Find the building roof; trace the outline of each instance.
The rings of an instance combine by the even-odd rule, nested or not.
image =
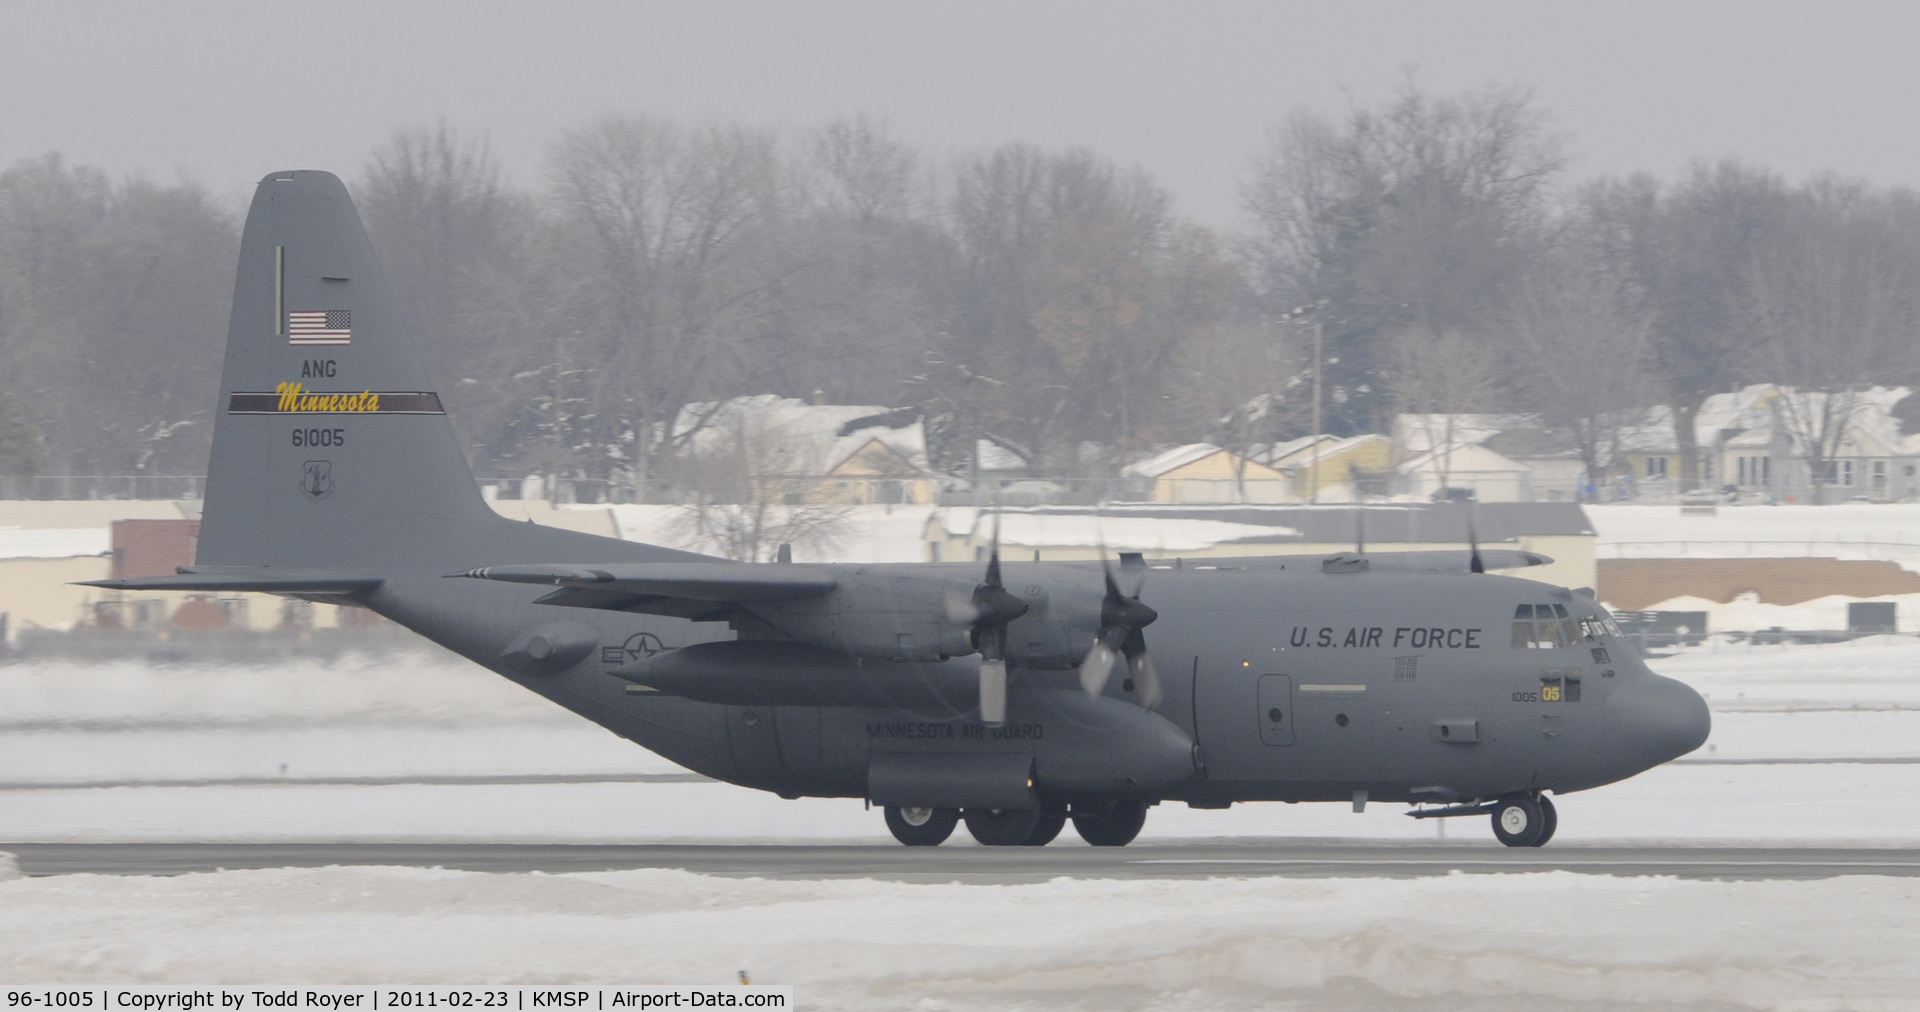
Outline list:
[[[985,472],[1025,471],[1028,467],[1027,462],[1016,453],[998,444],[986,439],[978,439],[975,444],[975,460],[978,470]]]
[[[1403,474],[1412,474],[1425,471],[1437,474],[1442,470],[1441,457],[1447,457],[1443,468],[1451,475],[1526,472],[1528,466],[1477,443],[1455,443],[1450,448],[1425,452],[1398,465],[1397,470]]]
[[[753,444],[754,468],[762,474],[818,475],[828,474],[876,440],[919,471],[929,470],[924,428],[918,413],[872,405],[812,405],[798,399],[756,394],[721,402],[700,402],[683,407],[672,426],[675,437],[691,433],[687,448],[693,456],[724,452],[731,441],[746,436]]]
[[[1248,455],[1250,459],[1272,466],[1279,461],[1318,442],[1323,443],[1337,442],[1340,437],[1324,434],[1310,435],[1272,444],[1262,444],[1252,447]]]
[[[1388,437],[1375,433],[1367,433],[1342,438],[1320,437],[1317,453],[1320,460],[1324,461],[1376,441],[1386,441]],[[1308,437],[1304,440],[1296,441],[1304,444],[1290,451],[1271,457],[1271,466],[1292,468],[1307,465],[1314,459],[1316,452],[1313,437]]]
[[[1173,447],[1148,458],[1122,468],[1122,476],[1156,478],[1178,469],[1225,451],[1217,445],[1202,442]]]
[[[1516,429],[1537,429],[1544,428],[1537,416],[1526,414],[1461,413],[1451,416],[1451,427],[1447,414],[1402,414],[1395,417],[1392,427],[1393,440],[1403,458],[1427,453],[1443,441],[1456,445],[1480,443],[1501,432]]]

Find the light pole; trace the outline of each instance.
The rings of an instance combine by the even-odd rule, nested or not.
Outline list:
[[[1320,482],[1319,463],[1321,442],[1320,437],[1322,425],[1321,409],[1322,387],[1322,353],[1323,325],[1317,318],[1314,323],[1313,355],[1312,408],[1311,437],[1313,441],[1310,471],[1310,481],[1311,485],[1310,502],[1316,505]]]

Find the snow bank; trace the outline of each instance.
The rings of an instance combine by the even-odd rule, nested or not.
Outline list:
[[[1920,556],[1920,504],[1867,504],[1850,503],[1834,505],[1720,506],[1715,515],[1681,515],[1678,505],[1585,505],[1602,547],[1658,543],[1685,544],[1702,548],[1718,545],[1747,555],[1746,544],[1813,544],[1836,547],[1872,543],[1908,545]]]
[[[103,555],[111,550],[109,528],[36,528],[0,527],[0,559],[89,557]]]
[[[1757,600],[1757,594],[1748,591],[1729,602],[1719,602],[1697,597],[1682,595],[1650,605],[1647,610],[1674,611],[1698,611],[1708,613],[1706,629],[1713,631],[1731,630],[1750,631],[1775,629],[1798,630],[1843,630],[1849,628],[1848,605],[1857,602],[1889,602],[1896,605],[1896,628],[1911,630],[1920,628],[1920,594],[1871,597],[1854,597],[1831,595],[1791,605],[1772,604]]]
[[[823,547],[797,546],[795,552],[796,561],[882,563],[927,561],[923,534],[937,507],[924,505],[864,506],[847,506],[845,520],[836,531],[831,544]],[[655,504],[619,504],[595,509],[609,509],[622,539],[692,551],[709,552],[712,546],[699,544],[687,525],[687,507]]]
[[[503,723],[568,724],[578,719],[500,677],[451,654],[422,652],[415,654],[344,657],[331,664],[311,659],[270,666],[154,666],[134,660],[92,665],[59,660],[0,665],[0,695],[7,703],[0,715],[0,730],[71,723],[136,726],[177,725],[456,724],[466,726]]]
[[[1853,876],[1808,882],[1705,882],[1550,873],[1404,879],[1065,880],[1018,886],[728,879],[661,870],[549,876],[380,868],[222,872],[164,878],[69,876],[0,882],[0,976],[12,981],[260,984],[331,983],[731,983],[743,969],[758,983],[791,986],[802,1008],[969,1009],[1204,1009],[1254,1007],[1391,1007],[1419,998],[1449,998],[1445,1007],[1529,1009],[1576,1002],[1753,1008],[1910,1009],[1920,977],[1920,880]]]

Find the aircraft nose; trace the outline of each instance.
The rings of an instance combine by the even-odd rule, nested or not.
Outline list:
[[[1620,686],[1613,694],[1607,706],[1609,722],[1615,735],[1636,752],[1647,757],[1649,765],[1656,765],[1695,750],[1705,742],[1711,727],[1711,717],[1705,700],[1686,684],[1669,678],[1649,674],[1644,677]]]

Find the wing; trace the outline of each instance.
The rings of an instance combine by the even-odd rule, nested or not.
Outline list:
[[[587,567],[572,565],[518,565],[487,567],[447,575],[452,578],[466,578],[557,587],[535,603],[661,615],[707,621],[722,619],[736,605],[789,601],[828,594],[839,584],[831,573],[805,566],[714,563],[645,563]]]

